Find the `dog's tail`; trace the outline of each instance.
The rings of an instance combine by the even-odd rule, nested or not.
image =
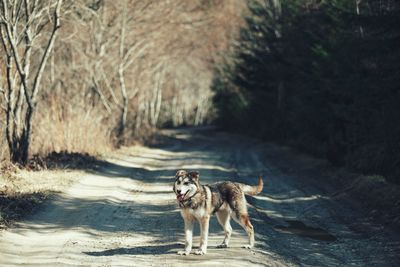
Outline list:
[[[262,191],[264,183],[263,184],[263,180],[261,176],[259,176],[258,184],[254,186],[247,185],[243,184],[239,184],[241,185],[241,188],[246,195],[256,195],[260,193]]]

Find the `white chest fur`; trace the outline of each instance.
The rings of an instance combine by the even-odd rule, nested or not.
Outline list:
[[[196,209],[190,209],[188,210],[189,214],[196,218],[197,219],[199,219],[205,216],[206,214],[206,209],[204,207],[200,207]]]
[[[183,218],[191,220],[194,219],[199,220],[207,215],[207,210],[203,207],[198,207],[200,208],[192,209],[188,208],[184,209],[181,210],[181,214]]]

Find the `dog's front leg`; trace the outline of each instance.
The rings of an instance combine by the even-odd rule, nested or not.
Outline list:
[[[194,253],[197,255],[203,255],[207,253],[208,236],[209,230],[209,223],[210,217],[208,216],[204,216],[206,217],[201,218],[199,222],[200,222],[201,233],[201,237],[200,248]]]
[[[181,255],[189,255],[192,249],[192,243],[193,231],[194,221],[189,219],[185,219],[184,221],[185,225],[185,250],[181,251],[178,251],[178,254]]]

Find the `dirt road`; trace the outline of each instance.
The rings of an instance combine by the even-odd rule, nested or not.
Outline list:
[[[297,165],[285,159],[284,154],[279,148],[247,138],[210,131],[172,130],[164,132],[164,142],[152,148],[136,147],[120,151],[105,162],[100,162],[66,192],[56,197],[42,208],[39,212],[0,234],[0,266],[25,265],[40,266],[252,266],[396,266],[399,261],[399,237],[393,232],[373,223],[351,204],[351,199],[339,198],[334,184],[322,183],[317,174],[308,172],[304,167],[315,163],[311,160],[297,161]],[[215,248],[223,240],[223,233],[215,218],[211,219],[208,255],[202,256],[179,256],[175,253],[183,247],[183,224],[172,191],[173,176],[176,170],[181,168],[199,171],[201,182],[208,183],[219,180],[234,180],[249,183],[256,183],[258,174],[263,174],[265,181],[264,191],[256,197],[249,197],[249,208],[256,234],[256,247],[251,251],[240,248],[247,240],[243,230],[235,224],[230,248],[224,249]],[[195,244],[199,243],[197,226]]]

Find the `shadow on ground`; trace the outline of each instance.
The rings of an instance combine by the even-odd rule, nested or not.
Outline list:
[[[7,188],[2,189],[4,190],[0,190],[0,230],[9,226],[15,221],[20,219],[32,213],[37,209],[39,204],[43,203],[43,202],[51,192],[37,193],[7,192]]]
[[[126,255],[151,255],[176,253],[175,250],[182,249],[182,244],[176,243],[177,244],[156,245],[152,245],[135,247],[127,248],[128,247],[107,250],[95,252],[83,252],[86,254],[92,256],[103,256]]]

